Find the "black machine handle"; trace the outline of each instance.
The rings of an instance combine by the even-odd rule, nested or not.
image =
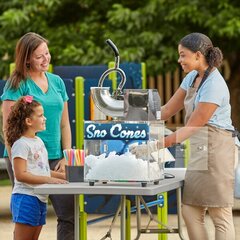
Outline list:
[[[119,52],[115,44],[109,39],[107,39],[106,42],[111,48],[113,51],[115,55],[115,57],[118,57],[119,56]]]
[[[121,80],[117,88],[113,94],[113,97],[116,98],[116,99],[121,97],[122,93],[123,86],[124,86],[126,81],[126,77],[125,72],[121,69],[119,67],[120,58],[118,49],[117,48],[113,42],[109,39],[107,39],[106,42],[111,48],[113,50],[115,57],[115,64],[114,68],[107,69],[101,76],[99,80],[98,87],[103,87],[103,83],[105,79],[110,73],[115,72],[119,73],[121,78]]]

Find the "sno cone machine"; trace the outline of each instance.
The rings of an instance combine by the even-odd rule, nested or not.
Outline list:
[[[137,156],[131,153],[130,149],[134,146],[144,144],[148,146],[150,141],[158,140],[163,146],[164,136],[164,122],[160,120],[161,116],[161,107],[159,94],[156,89],[123,89],[126,79],[124,71],[119,68],[120,57],[118,49],[110,39],[105,42],[110,46],[114,53],[115,57],[115,67],[109,69],[103,73],[99,80],[98,87],[91,87],[91,95],[97,108],[107,116],[112,118],[108,120],[84,121],[84,149],[85,153],[84,174],[84,181],[89,182],[90,186],[97,182],[107,183],[112,181],[125,182],[139,182],[145,187],[150,181],[157,185],[160,180],[164,178],[163,168],[164,156],[159,153],[159,151],[153,152],[147,147],[145,156]],[[109,87],[104,87],[103,84],[106,77],[113,72],[117,72],[121,77],[120,82],[116,90],[111,95]]]

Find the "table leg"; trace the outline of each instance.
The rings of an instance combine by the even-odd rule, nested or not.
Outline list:
[[[131,202],[130,200],[126,200],[126,240],[131,240]]]
[[[178,228],[179,236],[181,240],[184,240],[184,237],[182,231],[182,219],[181,204],[181,187],[180,187],[176,189],[177,199],[177,211],[178,215],[177,213],[178,217],[177,215],[178,219]]]
[[[79,240],[79,195],[74,195],[74,225],[75,223],[74,232],[74,238],[75,240]]]
[[[136,196],[135,198],[136,204],[136,208],[137,224],[137,235],[135,239],[136,240],[140,238],[141,232],[141,213],[140,200],[139,196]]]
[[[79,240],[87,240],[87,213],[85,212],[84,201],[84,195],[79,195]]]
[[[121,226],[121,240],[125,240],[126,238],[126,197],[127,196],[123,195],[121,197],[121,224],[120,222]]]

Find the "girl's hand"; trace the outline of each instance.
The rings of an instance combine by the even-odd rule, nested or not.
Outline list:
[[[65,168],[66,162],[65,158],[64,158],[60,160],[57,164],[54,169],[54,171],[61,172],[65,172]]]
[[[69,182],[63,179],[56,178],[52,177],[49,177],[48,180],[48,182],[46,183],[51,184],[66,184]]]
[[[51,170],[51,177],[56,178],[57,178],[61,179],[66,180],[66,176],[65,172],[61,173],[63,172],[59,172]]]

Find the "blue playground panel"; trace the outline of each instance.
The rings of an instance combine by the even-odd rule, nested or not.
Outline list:
[[[90,91],[91,87],[97,87],[98,85],[99,79],[101,76],[103,72],[107,70],[107,66],[105,65],[94,65],[90,66],[57,66],[53,68],[53,72],[58,75],[62,78],[69,78],[74,79],[79,76],[84,78],[84,120],[90,120]],[[107,87],[112,87],[112,83],[110,80],[106,79],[104,82],[104,86]]]
[[[142,89],[143,76],[142,71],[142,65],[138,63],[121,63],[119,67],[125,72],[126,78],[126,82],[124,86],[124,89]],[[120,83],[121,79],[120,80],[120,76],[118,73],[117,80],[117,85]]]
[[[69,78],[74,79],[79,76],[90,79],[99,79],[103,72],[107,70],[108,69],[106,65],[92,65],[88,66],[56,66],[53,68],[53,72],[63,78]]]
[[[85,211],[88,213],[101,214],[110,214],[115,213],[119,205],[120,201],[120,196],[112,195],[84,195],[84,202],[86,203],[85,207]]]
[[[97,79],[99,80],[102,74],[109,68],[113,68],[115,63],[114,62],[110,62],[108,68],[107,65],[98,65],[80,66],[74,65],[76,66],[56,66],[53,68],[53,72],[63,78],[69,78],[74,79],[79,76],[80,76],[86,79]],[[135,63],[132,62],[128,63],[122,63],[119,67],[125,72],[126,78],[126,82],[124,86],[124,89],[143,89],[146,84],[145,68],[145,64],[143,63]],[[120,82],[121,81],[120,76],[117,72],[115,77],[110,77],[112,75],[111,73],[109,77],[112,81],[116,78],[117,87]],[[107,86],[109,85],[105,85],[103,86]]]
[[[76,132],[75,115],[75,90],[74,81],[72,79],[68,78],[63,78],[63,80],[65,84],[67,93],[69,98],[68,103],[68,108],[70,123],[72,135],[72,146],[76,146],[76,138],[75,134]]]

